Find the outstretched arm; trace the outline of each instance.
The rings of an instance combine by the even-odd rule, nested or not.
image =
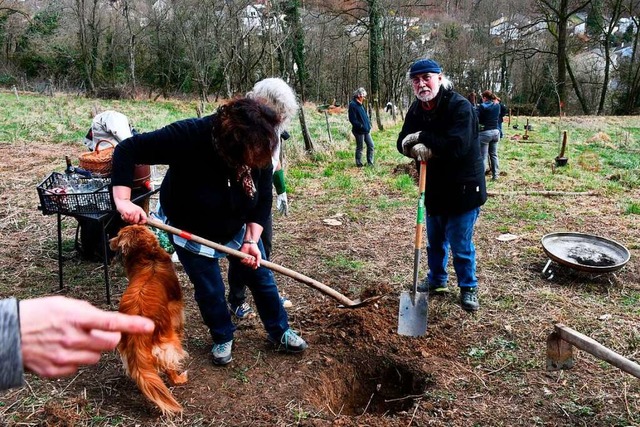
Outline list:
[[[99,361],[102,352],[113,350],[120,341],[121,333],[151,333],[155,327],[153,321],[144,317],[127,315],[117,312],[103,311],[84,301],[58,296],[21,300],[19,306],[22,359],[24,366],[38,375],[45,377],[58,377],[71,375],[76,372],[81,365],[95,364]]]

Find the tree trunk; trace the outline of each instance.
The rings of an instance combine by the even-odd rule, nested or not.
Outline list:
[[[298,0],[289,0],[285,8],[286,20],[289,24],[292,30],[289,42],[291,47],[294,64],[297,66],[298,92],[300,96],[300,109],[299,118],[304,142],[305,152],[312,153],[315,151],[314,144],[309,132],[304,113],[305,89],[307,82],[307,75],[304,51],[304,30],[301,23]]]
[[[585,100],[578,83],[576,80],[567,57],[567,62],[566,67],[571,80],[573,85],[574,91],[580,103],[583,113],[587,115],[591,114],[589,107]]]
[[[375,113],[377,125],[379,130],[384,130],[380,115],[379,88],[379,60],[381,44],[380,12],[378,0],[368,0],[369,6],[369,17],[370,21],[369,36],[369,70],[371,86],[371,98],[373,102],[373,109]]]

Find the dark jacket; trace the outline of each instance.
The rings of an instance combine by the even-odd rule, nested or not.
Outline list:
[[[428,215],[456,215],[484,205],[487,197],[483,162],[480,151],[475,110],[468,100],[454,91],[441,88],[436,100],[437,105],[434,109],[427,111],[420,100],[415,100],[410,106],[397,141],[398,151],[402,153],[402,141],[406,135],[421,131],[419,142],[424,144],[432,150],[433,157],[427,161],[425,203]]]
[[[371,124],[367,113],[363,105],[358,102],[353,98],[349,105],[348,112],[349,120],[352,126],[352,133],[357,134],[366,134],[370,132],[371,128]]]
[[[113,161],[112,184],[132,187],[134,164],[167,164],[169,168],[161,185],[160,196],[161,205],[171,225],[216,242],[225,243],[237,234],[244,223],[254,222],[266,226],[272,203],[272,166],[252,170],[252,176],[257,190],[254,198],[249,198],[237,181],[235,170],[229,169],[212,145],[212,115],[199,119],[189,119],[176,122],[156,131],[135,135],[118,144],[114,152]]]
[[[485,131],[490,130],[494,130],[499,128],[500,112],[501,109],[499,104],[492,101],[488,101],[482,103],[478,105],[478,119],[480,124]]]
[[[24,370],[21,350],[20,331],[18,309],[18,301],[14,298],[9,298],[0,300],[0,390],[4,390],[13,387],[18,387],[23,385],[23,380]]]

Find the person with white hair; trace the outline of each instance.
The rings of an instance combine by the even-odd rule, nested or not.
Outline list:
[[[366,152],[367,166],[374,166],[374,144],[370,132],[372,127],[366,110],[362,103],[368,94],[364,88],[360,87],[354,91],[353,98],[348,107],[348,117],[352,127],[352,132],[356,140],[355,160],[357,167],[362,167],[362,153],[365,143],[367,148]]]
[[[272,108],[282,120],[276,131],[280,139],[272,155],[273,175],[273,185],[276,191],[276,208],[281,215],[288,215],[288,203],[284,173],[281,162],[282,142],[290,137],[287,129],[299,108],[294,90],[283,79],[271,77],[258,81],[246,95],[249,98],[257,100]],[[255,317],[255,313],[250,304],[246,302],[246,285],[236,271],[230,268],[228,276],[229,288],[228,301],[231,312],[239,319],[247,319]],[[270,259],[273,235],[273,218],[270,214],[261,236],[267,261]],[[281,295],[281,302],[286,309],[293,305],[290,300]]]
[[[409,108],[402,128],[397,140],[397,148],[399,152],[426,166],[426,187],[425,194],[428,274],[424,282],[419,286],[419,290],[438,293],[447,292],[447,272],[448,254],[450,249],[460,291],[460,305],[466,311],[477,311],[479,307],[477,292],[478,281],[476,275],[476,253],[472,238],[475,224],[482,206],[487,198],[484,168],[478,135],[478,121],[475,109],[467,99],[453,90],[451,81],[445,77],[439,64],[434,60],[425,58],[416,61],[411,65],[408,76],[416,98]]]

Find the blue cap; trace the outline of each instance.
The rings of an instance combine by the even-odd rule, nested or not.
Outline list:
[[[410,67],[409,73],[410,79],[418,75],[428,73],[439,73],[443,72],[440,66],[436,61],[429,59],[420,59],[412,64],[411,69]]]

